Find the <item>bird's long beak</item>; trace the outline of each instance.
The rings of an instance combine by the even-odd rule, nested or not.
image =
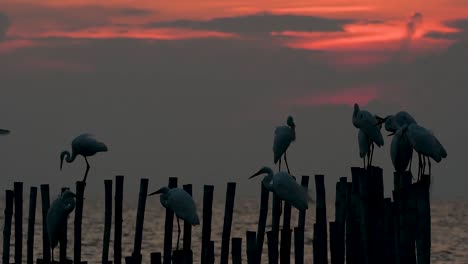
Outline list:
[[[251,179],[255,177],[264,173],[263,170],[259,170],[258,172],[253,175],[248,178]]]
[[[160,189],[152,193],[148,194],[148,196],[151,196],[156,194],[160,194],[162,192],[163,188]]]
[[[375,116],[377,120],[377,122],[376,126],[378,126],[386,122],[387,118],[383,118],[378,116]]]
[[[388,136],[392,136],[397,132],[390,132],[392,133],[388,134]]]
[[[62,170],[63,164],[63,158],[61,158],[60,166],[60,170]]]

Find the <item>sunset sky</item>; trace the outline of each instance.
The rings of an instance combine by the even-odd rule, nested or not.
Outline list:
[[[468,134],[466,101],[468,97],[468,2],[464,0],[387,1],[379,0],[292,0],[288,1],[264,0],[235,1],[211,0],[177,0],[173,1],[113,0],[103,1],[81,0],[2,0],[0,7],[0,127],[13,130],[11,135],[0,138],[0,167],[2,190],[19,180],[26,181],[26,186],[52,182],[55,191],[63,185],[71,186],[81,177],[85,167],[81,159],[59,171],[59,152],[69,147],[73,137],[83,132],[93,133],[109,146],[110,152],[91,158],[90,192],[99,195],[103,187],[102,180],[121,174],[127,175],[128,192],[136,193],[139,177],[149,177],[151,189],[165,184],[168,176],[178,176],[182,183],[215,184],[223,195],[226,181],[236,181],[246,194],[259,188],[259,181],[249,182],[247,177],[263,165],[273,166],[272,144],[274,127],[285,123],[288,113],[296,117],[297,141],[290,148],[288,158],[294,175],[325,174],[330,195],[338,178],[350,174],[350,167],[362,165],[358,154],[357,131],[351,124],[352,105],[356,102],[369,111],[384,116],[402,110],[408,111],[424,126],[434,132],[448,151],[448,159],[433,167],[434,182],[433,193],[436,197],[466,196],[466,140],[461,137]],[[384,168],[387,195],[393,178],[389,152],[391,138],[385,137],[385,147],[376,150],[375,163]]]

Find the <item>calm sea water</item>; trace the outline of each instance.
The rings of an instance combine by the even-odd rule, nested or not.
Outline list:
[[[432,217],[432,263],[468,263],[468,201],[464,200],[450,201],[433,200],[431,205]],[[84,209],[82,251],[82,260],[92,263],[101,263],[104,216],[103,202],[86,199]],[[144,228],[142,247],[143,261],[148,264],[150,252],[163,252],[164,222],[164,210],[157,198],[148,200]],[[245,261],[245,232],[249,230],[256,231],[257,227],[259,204],[259,200],[237,200],[235,206],[231,237],[243,237],[243,257]],[[124,204],[122,249],[123,256],[130,256],[133,248],[134,232],[136,217],[136,202],[131,204]],[[215,243],[216,263],[219,259],[224,209],[224,202],[215,200],[213,208],[213,226],[211,236]],[[309,211],[306,218],[305,251],[306,263],[312,263],[312,226],[315,221],[314,210]],[[40,205],[39,204],[36,213],[35,242],[35,255],[38,259],[42,254],[42,226]],[[201,226],[193,227],[192,241],[194,256],[194,263],[199,263],[200,256]],[[72,259],[73,231],[73,212],[69,220],[69,244],[68,255]],[[24,253],[25,255],[27,224],[27,201],[25,201],[23,235],[24,233]],[[328,200],[327,217],[329,221],[334,218],[332,205],[334,203]],[[11,262],[13,262],[14,246],[14,228],[11,237]],[[112,229],[109,260],[113,259],[113,246],[112,242],[114,234]],[[297,221],[297,211],[293,210],[292,219],[293,226]],[[267,263],[266,253],[267,249],[265,244],[264,249],[263,263]],[[173,241],[175,246],[177,235],[177,229],[175,229]],[[3,230],[4,216],[2,212],[0,219]],[[1,213],[4,209],[4,201],[0,205]],[[201,207],[199,202],[199,214],[201,217]],[[3,236],[0,236],[0,243],[3,243]],[[58,259],[58,249],[56,251],[56,259]],[[27,256],[23,256],[24,264]],[[173,226],[177,228],[176,221]]]

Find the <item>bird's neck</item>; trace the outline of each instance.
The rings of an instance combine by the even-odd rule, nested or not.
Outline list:
[[[77,156],[76,152],[72,151],[71,155],[70,152],[66,151],[65,151],[63,152],[62,153],[62,158],[63,156],[65,160],[69,163],[73,162]]]

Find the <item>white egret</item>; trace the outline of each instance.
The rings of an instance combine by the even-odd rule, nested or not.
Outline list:
[[[383,118],[376,116],[378,120],[378,124],[386,123],[385,124],[385,129],[389,132],[391,132],[390,136],[397,132],[397,130],[406,124],[407,125],[414,123],[418,123],[416,121],[408,112],[404,111],[401,111],[394,115],[389,115],[384,118]]]
[[[54,249],[58,244],[58,242],[62,243],[67,238],[63,236],[66,234],[67,226],[67,219],[69,214],[74,210],[75,206],[75,194],[69,190],[66,190],[58,197],[54,200],[49,209],[47,215],[47,230],[50,244],[52,252],[52,263],[53,261],[54,253]]]
[[[394,167],[396,172],[401,173],[405,171],[408,166],[410,166],[409,170],[411,171],[411,163],[413,152],[413,148],[411,144],[407,135],[401,127],[394,135],[391,143],[391,147],[390,151],[392,163]]]
[[[10,134],[10,131],[5,129],[0,129],[0,135],[6,135]]]
[[[283,157],[289,174],[290,172],[286,156],[286,152],[289,146],[296,138],[295,128],[295,124],[292,116],[288,116],[287,121],[287,126],[280,126],[276,127],[273,146],[274,160],[275,165],[279,160],[278,171],[282,170],[281,169],[281,157]]]
[[[104,143],[100,142],[93,138],[91,134],[84,133],[80,135],[73,140],[71,146],[72,144],[72,150],[71,154],[67,151],[63,151],[60,156],[61,161],[60,165],[60,169],[62,169],[64,159],[69,163],[73,162],[78,155],[83,156],[85,160],[87,165],[83,182],[85,182],[90,168],[90,166],[88,162],[87,157],[92,156],[99,152],[104,152],[109,151],[107,147]]]
[[[369,112],[364,110],[360,110],[359,105],[355,103],[352,118],[352,122],[355,127],[361,130],[367,137],[369,144],[370,148],[369,153],[370,151],[370,157],[368,160],[368,166],[371,166],[372,162],[374,147],[374,142],[379,147],[384,146],[384,141],[380,129],[377,118]],[[359,138],[359,133],[358,136]]]
[[[181,234],[180,227],[179,218],[186,221],[194,226],[200,224],[199,218],[197,214],[195,203],[191,195],[184,190],[180,188],[174,188],[170,189],[167,187],[163,187],[158,190],[148,195],[149,196],[156,194],[160,194],[160,202],[165,208],[169,209],[175,213],[177,220],[178,228],[178,232],[177,249],[179,248],[180,232]]]
[[[425,173],[426,159],[427,158],[429,170],[429,175],[431,175],[431,163],[429,158],[433,158],[438,164],[442,159],[447,157],[447,152],[439,141],[432,132],[425,128],[414,123],[409,125],[405,125],[401,128],[403,133],[406,133],[410,143],[414,150],[418,153],[419,160],[418,181],[421,175]],[[421,161],[421,157],[424,159]]]
[[[303,186],[299,185],[296,181],[291,175],[286,172],[281,171],[274,174],[272,169],[268,167],[263,167],[256,173],[248,178],[250,179],[262,174],[268,174],[263,178],[262,183],[266,189],[274,193],[282,200],[290,204],[294,207],[301,211],[308,209],[308,200],[310,199],[306,190]]]

